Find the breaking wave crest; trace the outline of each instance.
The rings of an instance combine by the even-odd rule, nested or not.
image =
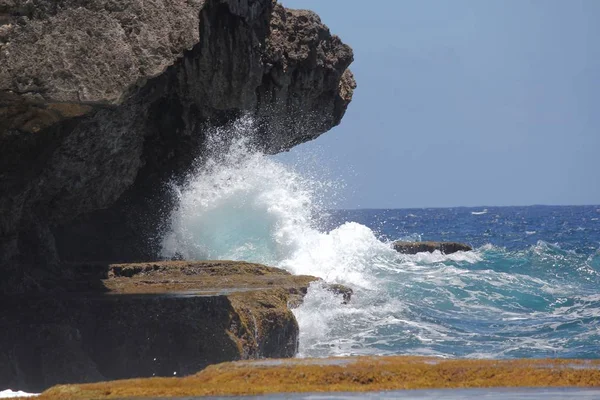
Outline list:
[[[479,357],[598,357],[596,344],[600,339],[600,299],[593,288],[599,283],[600,253],[584,256],[543,241],[523,250],[512,250],[485,244],[473,251],[445,255],[438,252],[404,256],[394,251],[384,235],[341,216],[331,229],[323,229],[328,197],[335,192],[336,184],[304,176],[252,148],[250,140],[254,132],[253,120],[244,117],[231,127],[214,130],[208,137],[210,158],[205,160],[183,186],[173,186],[180,202],[170,217],[170,229],[164,236],[162,253],[164,257],[182,257],[186,259],[227,259],[253,261],[283,268],[293,273],[316,275],[330,282],[346,284],[355,290],[352,301],[346,305],[319,284],[312,285],[302,305],[294,311],[300,326],[300,356],[319,356],[365,354],[413,354]]]

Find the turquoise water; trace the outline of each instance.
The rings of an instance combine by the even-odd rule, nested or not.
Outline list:
[[[179,205],[164,223],[167,227],[163,240],[163,256],[190,259],[229,259],[254,261],[284,268],[295,274],[308,274],[353,287],[355,294],[347,306],[317,283],[311,286],[303,304],[294,311],[300,326],[299,357],[314,356],[401,354],[484,358],[548,357],[599,358],[600,352],[600,206],[562,207],[492,207],[441,209],[330,211],[338,183],[300,175],[291,168],[252,150],[246,139],[235,139],[237,133],[252,135],[252,121],[245,119],[227,131],[216,130],[210,137],[213,154],[185,185],[173,188],[179,199]],[[391,242],[398,239],[462,241],[473,245],[474,251],[445,255],[438,253],[403,255],[391,249]]]

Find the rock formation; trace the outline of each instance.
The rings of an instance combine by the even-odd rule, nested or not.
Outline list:
[[[420,252],[433,252],[437,250],[445,254],[449,254],[461,251],[471,251],[473,250],[471,246],[465,244],[454,242],[435,242],[431,241],[421,242],[413,242],[397,241],[393,243],[393,248],[397,251],[404,254],[416,254]]]
[[[3,297],[0,304],[0,382],[2,388],[11,387],[29,391],[40,391],[59,383],[79,383],[139,377],[166,376],[183,376],[195,373],[209,364],[227,361],[269,357],[293,357],[298,350],[298,324],[288,305],[300,303],[310,283],[319,279],[311,276],[294,276],[283,270],[245,262],[215,261],[193,262],[177,261],[118,265],[80,265],[85,273],[78,274],[80,281],[70,281],[71,286],[59,296],[20,295]],[[337,285],[330,289],[346,302],[351,294],[351,289]]]
[[[174,203],[165,181],[182,179],[195,161],[202,163],[207,127],[229,124],[241,115],[251,115],[259,128],[254,144],[266,152],[275,153],[312,139],[339,123],[350,101],[355,84],[348,67],[353,58],[352,50],[331,33],[311,11],[288,10],[270,0],[0,0],[0,273],[2,277],[0,288],[4,293],[53,288],[74,273],[64,265],[86,261],[140,261],[156,259],[162,219]]]

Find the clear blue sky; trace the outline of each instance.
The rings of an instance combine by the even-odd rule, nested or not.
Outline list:
[[[331,175],[346,182],[339,208],[384,208],[551,204],[600,204],[600,0],[411,0],[380,0],[371,2],[352,0],[279,0],[287,7],[315,10],[329,27],[354,49],[355,61],[351,67],[359,86],[341,125],[312,142],[300,146],[277,158],[291,164],[297,159],[311,158]]]

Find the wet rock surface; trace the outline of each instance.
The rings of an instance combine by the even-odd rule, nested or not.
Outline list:
[[[181,182],[192,167],[206,158],[206,132],[217,126],[226,126],[242,115],[251,115],[256,123],[255,146],[273,154],[314,138],[339,123],[351,99],[355,83],[348,66],[353,60],[352,50],[322,24],[318,16],[310,11],[288,10],[270,0],[159,0],[147,2],[132,0],[8,0],[0,2],[0,221],[0,291],[6,293],[50,289],[69,275],[62,263],[90,261],[133,262],[157,259],[163,220],[175,202],[167,182]]]
[[[429,252],[431,253],[437,250],[444,254],[451,254],[460,251],[473,251],[472,247],[466,244],[454,242],[435,242],[433,241],[417,242],[395,241],[392,246],[397,251],[404,254],[416,254],[422,252]]]
[[[192,262],[178,261],[104,266],[100,265],[80,265],[79,277],[87,276],[88,281],[72,281],[69,290],[52,296],[40,294],[3,296],[0,305],[0,387],[16,387],[29,392],[38,392],[58,383],[79,383],[139,377],[186,375],[195,373],[210,364],[226,361],[270,357],[294,357],[298,344],[298,325],[288,305],[300,302],[310,283],[319,279],[311,276],[295,276],[279,269],[251,263],[220,261]]]
[[[139,397],[158,398],[193,396],[258,395],[269,393],[336,392],[357,392],[410,389],[514,387],[592,387],[600,385],[600,362],[596,360],[454,360],[436,358],[395,356],[391,357],[355,357],[320,359],[265,360],[226,363],[210,366],[197,374],[186,378],[164,378],[110,382],[96,384],[56,386],[41,395],[40,400],[69,399],[102,399]]]

